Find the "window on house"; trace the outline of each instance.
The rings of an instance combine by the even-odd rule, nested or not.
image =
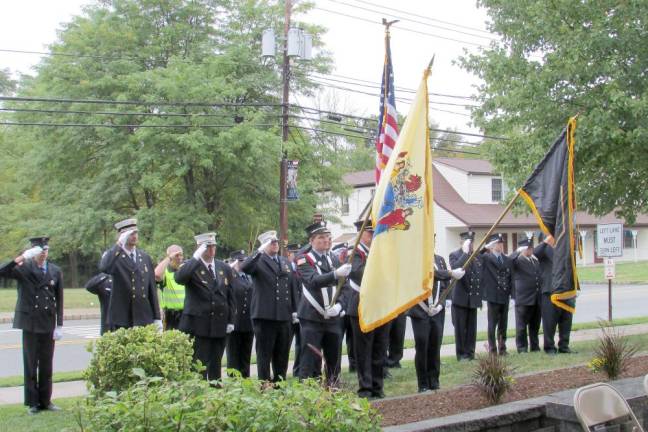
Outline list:
[[[495,202],[500,202],[502,199],[502,179],[500,178],[492,178],[492,201]]]
[[[341,197],[341,213],[344,217],[345,216],[349,214],[349,200],[348,196],[345,196]]]
[[[633,249],[634,247],[632,232],[631,230],[624,230],[624,249]]]

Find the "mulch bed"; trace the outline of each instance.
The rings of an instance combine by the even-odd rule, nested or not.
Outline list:
[[[471,385],[465,385],[454,388],[404,398],[376,401],[371,404],[382,414],[383,419],[382,426],[389,426],[414,422],[432,418],[448,416],[462,412],[480,409],[489,406],[488,402],[482,397],[477,388]],[[537,397],[597,382],[608,381],[602,373],[595,374],[585,366],[578,366],[517,377],[511,389],[505,396],[502,403]],[[638,356],[630,360],[629,366],[622,378],[643,376],[648,373],[648,356]]]

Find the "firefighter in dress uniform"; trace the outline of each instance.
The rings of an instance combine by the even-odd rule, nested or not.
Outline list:
[[[230,266],[234,272],[234,276],[231,284],[235,299],[237,312],[234,324],[234,331],[229,335],[227,343],[227,368],[238,370],[245,379],[250,376],[250,371],[251,355],[254,336],[250,314],[250,310],[253,291],[252,277],[241,271],[241,266],[247,257],[245,250],[238,250],[230,254]]]

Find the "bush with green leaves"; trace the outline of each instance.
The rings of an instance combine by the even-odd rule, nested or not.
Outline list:
[[[193,360],[193,345],[189,336],[176,330],[158,333],[154,325],[127,329],[122,329],[104,334],[100,339],[89,345],[88,350],[93,354],[89,365],[83,374],[90,388],[99,393],[111,391],[119,392],[138,382],[141,378],[132,371],[140,369],[148,376],[160,377],[166,380],[179,381],[193,378],[201,366]]]
[[[512,376],[514,369],[509,366],[504,356],[499,356],[495,353],[489,353],[489,354],[478,356],[476,366],[473,375],[473,384],[479,389],[482,394],[491,404],[495,404],[499,403],[504,395],[510,388],[514,381]]]
[[[630,343],[628,339],[622,335],[614,326],[605,321],[599,321],[599,325],[602,333],[594,350],[595,357],[590,361],[589,366],[592,371],[597,372],[604,372],[610,380],[616,379],[627,369],[630,359],[638,352],[638,347]]]
[[[158,377],[144,378],[121,393],[113,392],[91,396],[79,405],[76,417],[79,430],[87,432],[100,431],[193,431],[255,431],[259,432],[330,431],[366,432],[380,430],[380,417],[365,399],[360,399],[352,393],[326,390],[318,382],[311,380],[301,382],[294,380],[286,381],[270,386],[253,379],[244,379],[239,377],[225,378],[221,388],[215,388],[206,381],[198,378],[185,381],[169,381]],[[143,371],[134,371],[141,375]]]

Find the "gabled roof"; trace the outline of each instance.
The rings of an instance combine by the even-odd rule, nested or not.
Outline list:
[[[492,164],[486,160],[480,159],[467,159],[459,158],[437,157],[432,160],[434,162],[449,166],[454,168],[471,174],[482,175],[494,175]]]
[[[369,170],[365,171],[361,171],[349,173],[344,175],[343,178],[343,182],[355,188],[360,187],[369,186],[373,186],[375,183],[375,174],[374,170]]]

